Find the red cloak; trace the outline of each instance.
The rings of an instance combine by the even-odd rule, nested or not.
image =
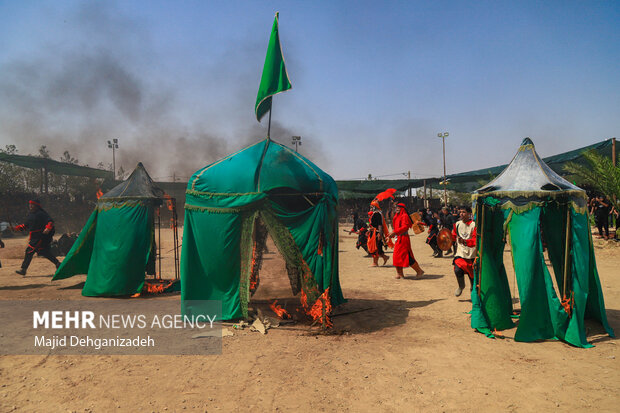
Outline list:
[[[409,267],[415,263],[415,259],[411,247],[408,231],[412,224],[411,219],[403,207],[393,220],[394,232],[398,237],[394,247],[393,258],[393,265],[396,267]]]

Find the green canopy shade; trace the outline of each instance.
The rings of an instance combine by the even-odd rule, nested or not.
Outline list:
[[[586,338],[584,318],[598,320],[610,336],[615,336],[607,321],[602,291],[597,271],[588,217],[586,193],[558,175],[540,159],[531,140],[526,137],[512,161],[500,175],[474,193],[478,249],[474,283],[476,287],[472,292],[472,327],[491,336],[491,330],[501,330],[513,327],[512,314],[512,300],[503,260],[503,252],[506,241],[510,242],[514,267],[521,305],[521,311],[514,340],[528,342],[546,339],[559,339],[579,347],[591,347]],[[545,262],[544,251],[546,247],[555,277],[552,278]]]
[[[86,283],[81,293],[85,296],[113,296],[132,295],[142,291],[148,264],[155,258],[152,253],[154,242],[154,208],[162,203],[163,191],[156,187],[140,162],[129,178],[99,198],[97,205],[73,246],[55,273],[53,280],[63,279],[79,274],[87,274]]]
[[[310,161],[292,150],[271,140],[266,139],[220,160],[197,171],[189,180],[186,195],[183,246],[181,257],[181,282],[182,300],[222,300],[222,319],[247,318],[247,304],[259,281],[258,272],[261,250],[260,246],[269,232],[286,263],[293,294],[301,293],[302,303],[311,307],[328,288],[331,305],[337,305],[344,302],[338,276],[338,249],[337,212],[338,190],[334,180]]]

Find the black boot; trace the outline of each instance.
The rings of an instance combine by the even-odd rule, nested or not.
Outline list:
[[[465,288],[465,281],[463,276],[457,276],[458,287],[456,291],[455,292],[455,296],[458,297],[460,296]]]

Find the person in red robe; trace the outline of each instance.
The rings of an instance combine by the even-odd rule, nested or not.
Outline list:
[[[389,234],[390,238],[397,236],[394,248],[393,257],[393,265],[395,266],[397,274],[396,279],[404,278],[403,267],[411,267],[416,271],[416,275],[421,277],[424,273],[415,259],[412,251],[408,231],[413,223],[403,203],[396,203],[396,213],[393,219],[393,232]]]

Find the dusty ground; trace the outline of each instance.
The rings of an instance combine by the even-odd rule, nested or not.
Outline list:
[[[361,311],[335,317],[333,334],[320,335],[302,324],[290,329],[272,329],[265,335],[244,330],[223,339],[223,354],[215,356],[0,356],[0,411],[157,411],[523,411],[576,410],[617,411],[620,400],[620,357],[617,340],[607,337],[599,326],[588,323],[589,338],[597,347],[590,349],[577,349],[561,342],[519,343],[512,340],[515,330],[505,331],[506,338],[493,340],[472,331],[469,324],[470,299],[452,296],[456,286],[450,258],[434,259],[420,234],[411,238],[415,254],[427,274],[421,279],[413,279],[413,270],[404,271],[408,279],[396,281],[394,267],[370,268],[370,260],[354,247],[355,237],[340,232],[340,279],[345,296],[350,300],[336,312]],[[85,275],[51,283],[52,264],[37,257],[25,279],[13,272],[20,267],[25,238],[6,239],[7,248],[0,251],[0,299],[78,299]],[[596,256],[610,323],[620,334],[620,280],[617,261],[620,245],[597,240]],[[293,306],[280,256],[274,253],[266,255],[257,301],[277,298]],[[170,249],[169,231],[164,232],[163,250]],[[172,261],[167,257],[163,267],[169,272]],[[178,299],[178,295],[148,299]]]

